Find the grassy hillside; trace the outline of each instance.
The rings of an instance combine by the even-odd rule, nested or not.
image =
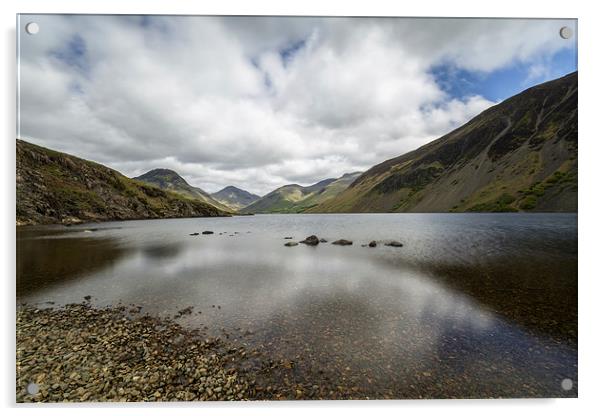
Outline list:
[[[184,197],[126,177],[114,170],[99,164],[25,142],[17,139],[16,146],[17,169],[16,174],[16,225],[62,223],[66,224],[91,221],[214,216],[228,215],[212,206],[203,202]]]
[[[430,212],[577,211],[577,72],[562,78],[533,87],[485,111],[458,129],[416,150],[374,166],[363,174],[343,192],[334,198],[311,209],[312,212]]]
[[[239,188],[232,186],[227,186],[221,190],[210,195],[213,199],[235,211],[239,210],[260,199],[260,196],[251,193]]]
[[[286,185],[275,190],[248,206],[240,210],[241,213],[297,213],[309,211],[312,208],[332,199],[348,187],[361,173],[357,172],[344,175],[337,179],[326,179],[310,186],[304,187],[296,184]]]
[[[172,170],[159,168],[160,169],[154,169],[134,179],[156,186],[164,190],[174,192],[191,199],[196,199],[214,206],[219,209],[227,212],[232,211],[229,207],[212,198],[212,196],[202,189],[197,187],[192,186],[183,178],[179,174]]]

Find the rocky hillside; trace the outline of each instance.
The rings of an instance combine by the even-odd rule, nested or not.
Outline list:
[[[295,213],[304,212],[313,207],[317,206],[334,198],[343,191],[355,180],[362,174],[360,172],[346,174],[339,178],[326,179],[315,184],[305,187],[296,184],[286,185],[275,190],[266,195],[252,204],[239,211],[242,213]]]
[[[16,219],[17,225],[62,223],[66,224],[93,221],[214,216],[228,215],[212,206],[201,201],[183,197],[179,195],[126,177],[113,169],[63,153],[47,149],[21,140],[16,140]]]
[[[213,199],[235,211],[243,208],[260,199],[260,196],[253,194],[249,192],[233,186],[227,186],[221,190],[210,195]]]
[[[214,206],[219,209],[225,211],[231,211],[231,209],[213,198],[209,193],[200,188],[192,186],[174,170],[160,168],[158,169],[154,169],[140,176],[133,178],[135,179],[158,187],[164,190],[175,192],[185,197],[199,200]]]
[[[535,86],[488,109],[461,127],[418,149],[372,167],[335,198],[311,209],[310,212],[414,212],[577,211],[577,108],[578,88],[576,72],[559,79]]]

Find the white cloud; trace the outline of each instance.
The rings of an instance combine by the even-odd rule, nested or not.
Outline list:
[[[480,95],[461,99],[448,96],[429,71],[435,65],[446,63],[472,71],[488,72],[518,62],[532,62],[533,76],[542,75],[537,61],[567,46],[557,35],[558,21],[513,20],[288,18],[158,17],[147,19],[112,16],[35,16],[41,28],[39,36],[22,36],[20,73],[21,83],[21,135],[37,143],[109,165],[132,177],[156,167],[172,167],[192,183],[212,191],[231,184],[262,194],[289,182],[309,183],[363,169],[417,147],[457,127],[492,104]],[[289,51],[286,61],[279,53],[288,47]]]

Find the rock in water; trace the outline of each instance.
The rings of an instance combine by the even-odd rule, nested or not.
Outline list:
[[[289,237],[284,237],[284,239],[293,239],[293,237],[287,236]]]
[[[296,242],[288,242],[284,244],[284,246],[289,247],[297,246],[299,244]]]
[[[304,240],[299,242],[307,245],[311,245],[313,246],[318,245],[320,241],[319,240],[317,236],[313,235],[312,235],[308,237]]]
[[[377,246],[377,242],[373,240],[374,241],[371,241],[368,245],[369,247],[373,247],[372,248]]]
[[[403,247],[403,244],[400,242],[393,240],[384,244],[387,246],[396,247]]]
[[[331,244],[344,246],[348,245],[352,245],[353,243],[352,241],[343,239],[340,239],[335,241]]]
[[[322,243],[327,243],[328,241],[326,239],[322,238],[321,237],[319,241]]]
[[[200,233],[197,232],[189,234],[191,236],[198,236],[199,234]]]
[[[203,231],[202,233],[203,235],[207,235],[214,234],[214,232],[212,231]]]

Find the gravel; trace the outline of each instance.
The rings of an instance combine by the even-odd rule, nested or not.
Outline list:
[[[284,392],[280,387],[267,384],[256,386],[255,373],[276,368],[278,364],[263,362],[257,351],[249,351],[226,343],[218,338],[207,338],[198,330],[187,330],[172,320],[129,314],[125,307],[111,307],[96,309],[85,303],[68,305],[63,308],[38,309],[31,306],[22,306],[17,311],[17,364],[16,397],[18,402],[155,401],[234,400],[267,399],[297,396],[296,392]]]

